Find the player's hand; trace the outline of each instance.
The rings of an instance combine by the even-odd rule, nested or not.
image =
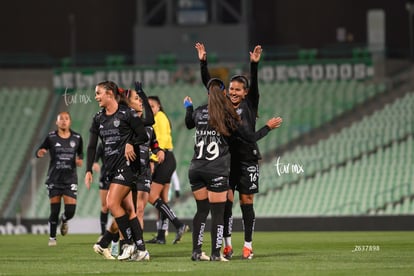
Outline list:
[[[93,177],[91,172],[87,171],[89,172],[86,172],[85,178],[84,181],[85,185],[89,191],[92,181],[93,181]]]
[[[143,91],[142,86],[142,82],[136,81],[135,84],[135,89],[137,92],[138,93],[144,92]]]
[[[193,106],[191,97],[187,96],[184,98],[183,104],[185,108],[187,108]]]
[[[262,50],[261,46],[260,45],[256,45],[253,51],[254,52],[250,52],[250,61],[253,62],[259,62],[261,56]]]
[[[43,149],[39,149],[37,153],[37,155],[39,158],[44,157],[47,151],[46,149],[42,148]]]
[[[76,166],[79,167],[81,167],[83,163],[83,160],[78,157],[76,157],[76,161],[74,162],[76,162]]]
[[[96,162],[94,164],[93,162],[92,170],[99,173],[100,171],[100,164]]]
[[[274,117],[270,119],[269,119],[266,124],[271,130],[277,128],[281,126],[279,125],[281,125],[283,121],[281,117]]]
[[[135,153],[133,145],[132,145],[128,143],[127,143],[125,147],[125,157],[127,160],[127,161],[131,162],[135,160],[136,158],[136,153]]]
[[[165,152],[163,150],[159,150],[161,151],[158,151],[156,155],[157,157],[158,163],[160,163],[164,162],[165,158]]]
[[[205,49],[204,44],[198,42],[195,44],[195,48],[196,48],[198,52],[198,56],[199,60],[201,60],[205,61],[207,58],[207,54]]]

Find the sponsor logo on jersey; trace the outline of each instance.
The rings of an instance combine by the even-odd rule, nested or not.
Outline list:
[[[101,124],[100,123],[99,129],[101,129],[105,127]]]
[[[55,147],[61,147],[62,146],[58,141],[55,145]]]
[[[247,169],[248,172],[256,172],[256,166],[249,166]]]

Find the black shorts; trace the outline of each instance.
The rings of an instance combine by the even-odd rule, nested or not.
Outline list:
[[[163,185],[171,182],[171,179],[172,175],[176,168],[176,160],[174,155],[173,152],[169,151],[165,151],[165,158],[163,162],[161,163],[155,163],[154,170],[152,177],[152,181]]]
[[[56,196],[60,196],[64,195],[77,199],[77,192],[78,184],[46,184],[49,199],[54,197]]]
[[[137,191],[150,192],[150,187],[152,179],[151,173],[151,169],[149,167],[147,168],[141,168],[141,173],[138,175],[137,180],[134,191]]]
[[[104,175],[101,175],[99,182],[99,189],[102,190],[109,190],[110,182],[108,176],[106,174],[102,174]]]
[[[125,167],[119,169],[114,173],[112,173],[108,174],[108,177],[109,183],[114,183],[130,187],[132,189],[135,187],[137,179],[136,173],[134,172],[130,166],[123,166]]]
[[[193,192],[198,190],[204,187],[206,187],[208,191],[217,192],[217,193],[227,191],[229,188],[229,180],[228,176],[219,175],[212,173],[205,172],[202,168],[198,169],[190,169],[188,175],[191,188]]]
[[[232,160],[231,164],[230,175],[230,186],[234,192],[235,189],[241,194],[254,194],[259,192],[259,167],[257,161],[240,161],[236,160],[236,161]]]

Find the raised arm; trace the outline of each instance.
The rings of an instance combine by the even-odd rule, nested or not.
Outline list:
[[[211,77],[208,71],[207,60],[207,55],[204,44],[198,42],[195,44],[195,48],[197,49],[199,61],[200,61],[200,68],[202,81],[205,87],[207,87],[207,84]]]
[[[258,64],[260,60],[262,51],[262,49],[260,45],[256,45],[253,51],[254,52],[250,52],[250,70],[251,80],[249,89],[249,93],[247,95],[248,100],[251,102],[256,111],[258,110],[259,100],[258,79]]]
[[[149,104],[148,99],[145,93],[142,88],[142,83],[140,82],[135,82],[135,88],[138,94],[142,101],[144,109],[144,116],[142,117],[141,118],[145,126],[152,126],[155,122],[153,113]]]
[[[195,127],[195,123],[193,117],[193,106],[191,98],[188,96],[186,96],[183,103],[185,108],[186,108],[185,123],[186,127],[189,129],[191,129]]]

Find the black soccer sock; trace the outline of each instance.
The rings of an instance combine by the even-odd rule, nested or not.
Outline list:
[[[228,199],[227,199],[224,210],[224,237],[231,237],[232,232],[233,220],[232,212],[233,202]]]
[[[131,227],[131,231],[133,239],[136,245],[138,250],[144,251],[146,250],[143,238],[143,231],[141,226],[136,216],[133,219],[129,220],[129,223]]]
[[[255,222],[255,214],[253,206],[253,204],[244,204],[239,207],[241,207],[243,223],[244,231],[244,238],[246,242],[251,242],[254,230]]]
[[[158,240],[165,240],[165,233],[166,233],[165,229],[163,229],[164,220],[168,220],[164,214],[162,213],[164,212],[160,212],[160,219],[158,220],[157,237]]]
[[[112,240],[113,236],[112,232],[111,234],[108,230],[106,230],[103,235],[101,239],[99,240],[98,244],[103,248],[108,248],[108,247]]]
[[[132,237],[131,228],[129,224],[129,219],[127,214],[124,215],[116,218],[115,219],[115,220],[117,223],[119,230],[122,234],[126,243],[128,244],[132,244]]]
[[[112,234],[112,241],[114,242],[118,242],[120,238],[120,235],[118,230],[117,232]]]
[[[160,198],[159,198],[154,202],[154,206],[160,212],[160,216],[163,215],[171,221],[177,229],[183,225],[183,224],[176,216],[172,209]]]
[[[105,235],[104,234],[106,230],[108,219],[108,213],[109,212],[105,213],[101,211],[100,214],[100,223],[101,231],[101,235]]]
[[[193,219],[192,243],[193,245],[193,252],[201,253],[201,249],[203,242],[204,232],[205,230],[206,220],[210,210],[210,205],[208,199],[204,199],[206,200],[196,200],[197,210],[197,211]]]
[[[51,212],[49,217],[49,221],[50,237],[52,238],[56,238],[57,226],[58,226],[59,216],[61,205],[60,203],[52,203],[50,204]]]
[[[63,215],[62,218],[63,222],[67,222],[69,220],[74,217],[76,209],[76,204],[65,204],[64,207],[65,210]]]
[[[220,256],[220,252],[223,242],[224,220],[224,212],[225,202],[221,202],[219,203],[210,203],[211,215],[211,255],[214,256]]]

